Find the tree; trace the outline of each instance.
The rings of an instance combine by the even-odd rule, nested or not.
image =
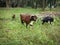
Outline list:
[[[11,0],[6,0],[6,6],[7,8],[11,6],[9,6],[10,1]]]
[[[45,0],[41,1],[43,2],[43,12],[45,9]]]

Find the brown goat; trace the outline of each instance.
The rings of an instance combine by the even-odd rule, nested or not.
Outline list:
[[[15,13],[12,17],[12,20],[15,19]]]
[[[36,21],[37,17],[38,16],[33,16],[26,14],[20,14],[21,21],[22,25],[24,23],[26,23],[26,29],[28,25],[31,21]]]

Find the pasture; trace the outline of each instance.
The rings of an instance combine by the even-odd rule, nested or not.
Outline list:
[[[52,24],[51,26],[49,23],[45,23],[44,25],[40,24],[42,23],[40,18],[38,22],[38,18],[37,21],[34,23],[33,28],[33,29],[28,26],[27,30],[26,27],[26,26],[21,24],[20,18],[20,14],[23,13],[34,14],[38,14],[39,12],[39,14],[44,11],[40,11],[40,9],[36,9],[22,8],[10,8],[12,9],[1,8],[0,11],[0,19],[1,17],[0,22],[0,45],[60,45],[60,18],[58,17],[54,17],[55,20]],[[16,17],[13,21],[12,19],[12,15],[15,14],[16,14]],[[50,12],[50,11],[49,10],[49,12]]]

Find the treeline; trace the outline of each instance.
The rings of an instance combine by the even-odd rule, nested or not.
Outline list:
[[[39,8],[43,8],[43,9],[47,7],[54,8],[58,6],[56,5],[60,5],[59,1],[60,2],[59,0],[0,0],[0,7],[26,7]]]

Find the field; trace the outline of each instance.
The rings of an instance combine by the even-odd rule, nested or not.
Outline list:
[[[19,17],[21,13],[26,13],[33,14],[37,14],[42,12],[44,12],[39,9],[35,9],[25,8],[12,8],[10,9],[0,8],[0,19],[1,17],[0,22],[0,45],[60,45],[60,18],[58,17],[54,17],[55,20],[52,24],[51,26],[49,23],[45,23],[44,25],[40,24],[42,23],[40,18],[38,22],[38,18],[37,21],[34,23],[33,28],[34,29],[30,28],[29,29],[29,25],[27,29],[25,26],[26,25],[22,25],[20,19],[20,17]],[[16,14],[16,16],[15,20],[11,20],[13,19],[11,18],[13,14]]]

